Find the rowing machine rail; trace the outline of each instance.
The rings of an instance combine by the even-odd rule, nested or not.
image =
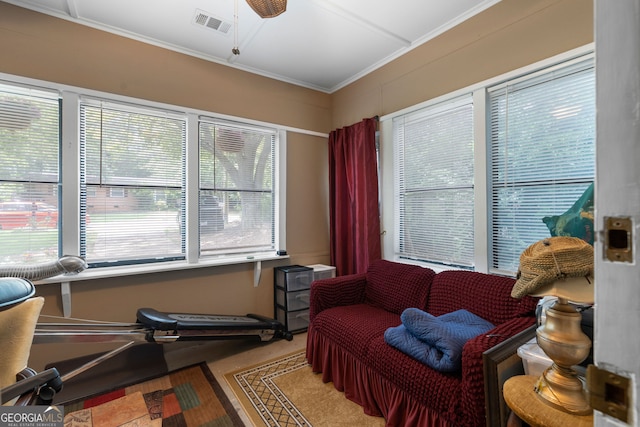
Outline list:
[[[254,314],[244,316],[183,313],[163,313],[151,308],[142,308],[137,310],[137,323],[94,322],[80,323],[37,323],[33,343],[56,343],[63,342],[70,343],[93,342],[145,342],[168,343],[178,341],[192,341],[256,337],[263,341],[283,338],[290,341],[292,337],[290,332],[285,331],[284,326],[276,320]]]
[[[137,342],[147,342],[163,344],[179,341],[197,341],[257,337],[263,342],[281,338],[291,341],[293,337],[277,320],[254,314],[243,316],[178,313],[165,313],[149,308],[142,308],[137,310],[137,323],[94,322],[80,323],[37,323],[33,343],[92,343],[124,342],[125,344],[97,358],[62,376],[63,382],[118,354]]]

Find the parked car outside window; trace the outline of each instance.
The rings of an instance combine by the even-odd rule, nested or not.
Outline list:
[[[215,232],[223,230],[225,225],[224,207],[224,203],[220,201],[217,196],[205,195],[200,196],[199,208],[200,232]],[[181,232],[183,232],[182,209],[178,210],[177,220],[181,228]]]
[[[28,227],[35,228],[56,228],[58,224],[58,211],[56,207],[42,202],[15,201],[5,202],[0,203],[0,229],[5,230]]]
[[[224,229],[224,218],[223,205],[216,196],[201,196],[200,201],[200,229],[205,232],[219,231]]]

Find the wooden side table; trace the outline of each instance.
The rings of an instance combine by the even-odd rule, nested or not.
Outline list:
[[[534,386],[538,379],[538,377],[527,375],[520,375],[509,378],[503,385],[503,395],[506,403],[513,412],[523,421],[533,427],[564,427],[568,426],[577,427],[589,427],[593,426],[593,414],[583,416],[570,414],[555,408],[543,402],[534,390]]]

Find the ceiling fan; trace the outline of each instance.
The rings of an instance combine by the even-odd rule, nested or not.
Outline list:
[[[262,18],[271,18],[279,15],[286,11],[287,0],[246,0],[250,7]]]

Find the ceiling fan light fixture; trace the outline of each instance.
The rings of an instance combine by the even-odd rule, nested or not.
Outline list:
[[[271,18],[277,16],[286,11],[287,0],[246,0],[252,9],[262,18]]]

